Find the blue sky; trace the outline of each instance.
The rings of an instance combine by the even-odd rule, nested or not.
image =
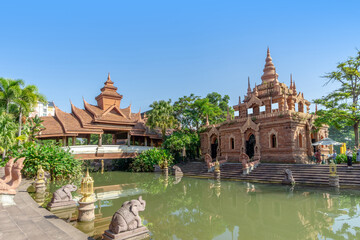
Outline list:
[[[120,94],[124,96],[120,107],[127,107],[131,102],[133,112],[148,110],[151,103],[156,100],[169,99],[175,100],[182,96],[192,93],[202,96],[214,91],[229,95],[232,105],[237,104],[239,95],[243,98],[247,88],[247,79],[249,75],[253,87],[255,82],[259,84],[265,62],[266,48],[270,47],[271,54],[281,82],[289,83],[289,76],[292,72],[298,91],[304,92],[305,99],[311,100],[327,93],[333,89],[334,85],[323,86],[325,81],[321,76],[330,71],[335,70],[336,64],[356,54],[356,48],[360,49],[360,1],[199,1],[148,1],[131,0],[123,1],[4,1],[0,2],[0,77],[22,79],[28,84],[35,84],[43,94],[63,110],[70,112],[69,98],[77,107],[83,107],[82,96],[90,103],[95,103],[95,99],[104,83],[109,72]]]

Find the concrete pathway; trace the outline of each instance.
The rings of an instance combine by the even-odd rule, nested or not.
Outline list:
[[[79,240],[92,239],[79,230],[68,224],[37,204],[27,192],[27,188],[29,187],[31,182],[26,180],[23,180],[14,198],[16,205],[10,206],[3,206],[0,202],[0,240],[68,240],[72,239]],[[0,176],[4,176],[3,168],[0,168]]]

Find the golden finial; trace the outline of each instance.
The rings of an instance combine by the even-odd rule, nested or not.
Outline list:
[[[78,201],[81,202],[93,202],[94,200],[92,196],[93,192],[93,185],[94,181],[93,180],[90,176],[89,174],[89,170],[87,167],[87,171],[85,177],[82,179],[81,184],[81,194],[84,196]]]
[[[40,183],[44,183],[45,181],[45,171],[43,170],[41,165],[38,166],[37,177],[37,181],[35,182]]]

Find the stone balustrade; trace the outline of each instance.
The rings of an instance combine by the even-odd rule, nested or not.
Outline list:
[[[138,146],[116,145],[103,145],[100,147],[97,145],[79,145],[77,146],[67,146],[62,148],[70,151],[76,158],[88,159],[92,159],[103,158],[101,159],[110,158],[108,159],[115,158],[122,158],[133,157],[143,152],[153,148],[154,147],[142,146]]]

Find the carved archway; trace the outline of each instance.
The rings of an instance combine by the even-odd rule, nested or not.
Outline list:
[[[248,136],[247,140],[246,141],[246,154],[250,157],[248,158],[252,158],[255,154],[256,140],[256,139],[254,134],[250,133]]]
[[[210,154],[212,158],[216,158],[218,150],[218,146],[219,144],[217,135],[213,134],[212,136],[211,134],[210,141],[210,150],[211,154]]]

